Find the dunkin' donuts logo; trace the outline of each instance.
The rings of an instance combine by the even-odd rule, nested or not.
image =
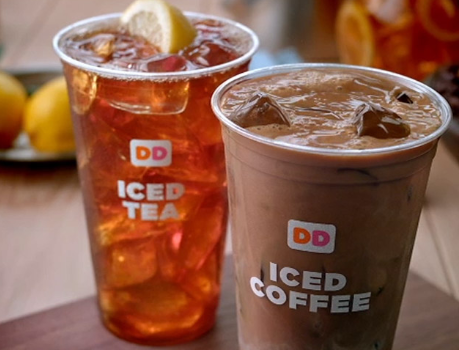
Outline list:
[[[134,140],[136,139],[130,141],[130,153],[131,163],[136,166],[164,167],[171,165],[172,161],[172,146],[171,141],[167,140]]]
[[[304,312],[317,313],[344,314],[369,311],[371,304],[372,292],[367,289],[359,290],[347,286],[356,286],[352,281],[354,274],[346,275],[339,271],[340,267],[335,271],[321,267],[310,270],[302,269],[307,265],[294,258],[289,265],[287,258],[281,263],[270,260],[268,266],[263,259],[261,272],[256,268],[250,270],[254,273],[246,282],[256,297],[265,299],[274,305]],[[294,220],[288,220],[288,246],[292,249],[317,253],[331,253],[335,250],[336,227],[330,224],[313,223]]]
[[[329,224],[312,223],[295,220],[289,220],[288,225],[288,246],[292,249],[317,253],[332,253],[335,248],[336,226]]]

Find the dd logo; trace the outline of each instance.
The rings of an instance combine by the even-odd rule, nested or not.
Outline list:
[[[335,247],[336,227],[333,225],[304,222],[296,220],[289,220],[288,225],[288,246],[292,249],[317,253],[331,253],[334,251]]]
[[[131,163],[136,166],[141,166],[162,167],[169,166],[172,161],[172,143],[168,140],[131,140],[130,145],[130,149]]]

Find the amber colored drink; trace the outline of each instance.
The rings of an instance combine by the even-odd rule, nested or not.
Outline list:
[[[459,1],[455,0],[345,0],[339,12],[337,22],[338,45],[341,59],[344,63],[367,65],[392,71],[422,80],[435,71],[439,66],[459,61]]]
[[[249,29],[231,21],[194,14],[187,14],[199,33],[194,43],[177,54],[159,54],[157,49],[141,38],[130,36],[118,28],[119,15],[110,15],[83,21],[61,31],[55,38],[55,47],[62,60],[70,94],[77,147],[77,157],[102,318],[107,328],[120,337],[138,343],[162,345],[184,342],[202,335],[214,325],[220,290],[220,279],[227,221],[227,199],[224,155],[219,123],[210,109],[210,97],[216,87],[231,76],[246,70],[250,59],[257,46],[257,38]]]

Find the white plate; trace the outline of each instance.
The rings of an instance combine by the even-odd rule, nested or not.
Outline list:
[[[53,153],[38,152],[33,149],[30,145],[28,137],[25,133],[21,133],[16,140],[13,147],[9,149],[5,150],[0,150],[0,161],[21,162],[39,162],[62,161],[67,161],[75,159],[75,152]]]

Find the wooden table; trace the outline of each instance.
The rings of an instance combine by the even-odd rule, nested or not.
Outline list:
[[[56,164],[12,164],[0,163],[0,322],[9,320],[95,294],[79,185],[74,163]],[[441,143],[432,170],[412,262],[412,269],[430,283],[459,300],[459,234],[459,164]],[[0,68],[16,68],[44,66],[60,66],[51,46],[51,39],[59,29],[77,20],[104,13],[122,11],[132,0],[32,0],[0,0],[0,13],[1,35],[4,51],[0,61]],[[230,16],[222,6],[223,0],[170,0],[185,10],[198,11]]]
[[[57,308],[0,325],[0,350],[36,349],[57,350],[67,349],[74,350],[126,350],[145,349],[145,347],[127,343],[110,334],[101,324],[97,310],[95,298],[91,297]],[[416,274],[411,273],[408,280],[395,342],[394,350],[457,350],[459,345],[459,303],[452,298],[430,285]],[[208,334],[202,338],[188,344],[170,347],[170,349],[197,350],[237,350],[237,334],[232,261],[227,258],[223,284],[223,293],[216,327]]]

